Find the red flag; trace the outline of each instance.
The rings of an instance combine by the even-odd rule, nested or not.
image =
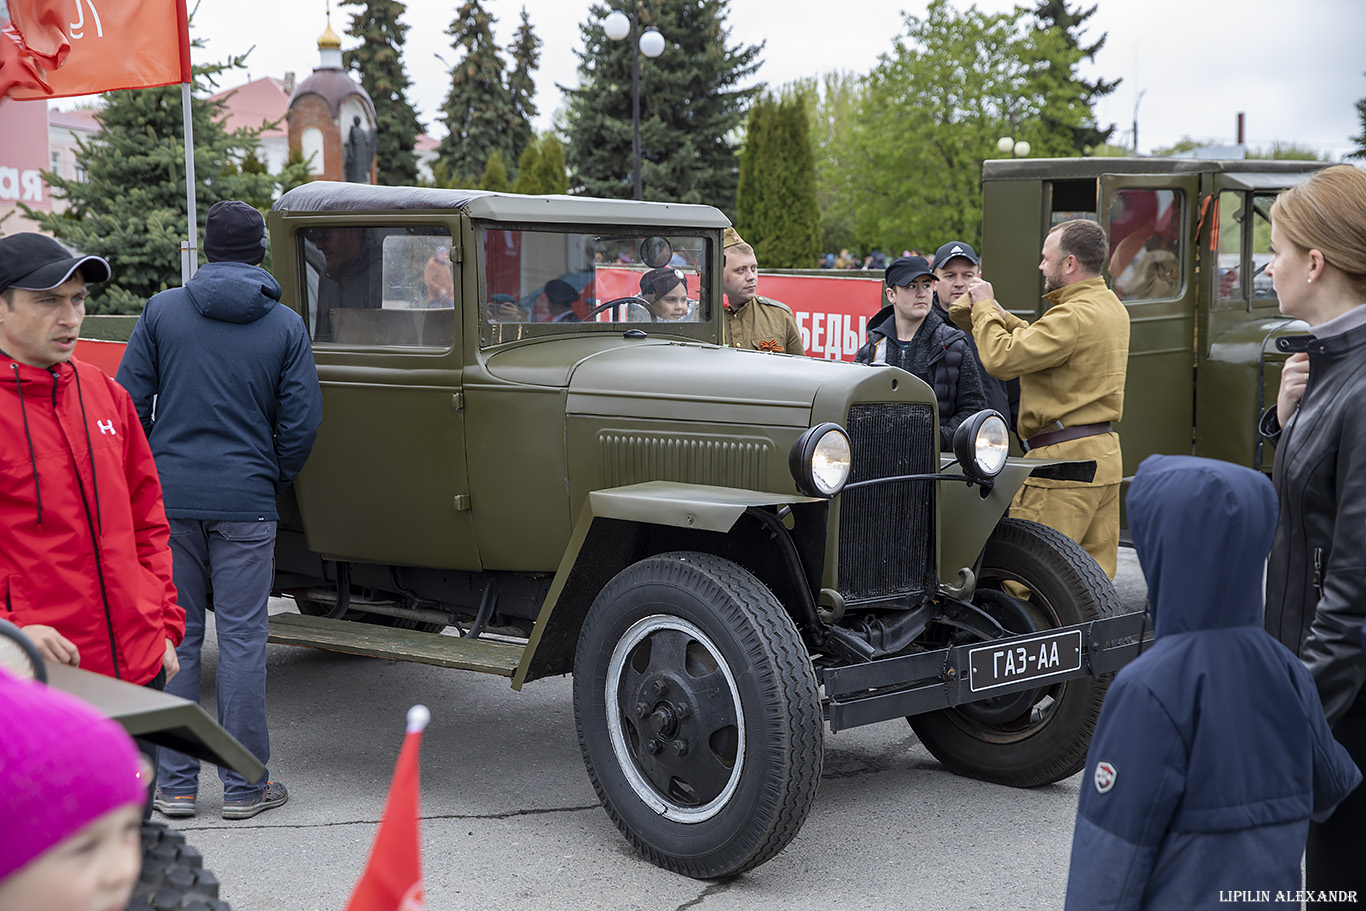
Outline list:
[[[67,97],[122,89],[160,86],[191,81],[191,66],[185,0],[8,0],[12,29],[19,35],[22,48],[36,63],[50,91],[16,79],[12,91],[0,82],[0,90],[18,98]]]
[[[367,865],[346,907],[346,911],[425,911],[425,897],[422,882],[419,825],[419,750],[422,731],[431,715],[425,706],[416,705],[408,711],[406,736],[397,762],[389,794]]]
[[[0,31],[0,100],[9,96],[14,89],[30,89],[45,93],[50,88],[43,78],[42,72],[36,60],[24,45],[22,38],[11,23],[6,23]]]

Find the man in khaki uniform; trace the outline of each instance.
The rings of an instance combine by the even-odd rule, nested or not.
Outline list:
[[[1121,302],[1100,277],[1109,250],[1104,230],[1094,222],[1080,218],[1057,225],[1046,237],[1040,267],[1050,308],[1032,324],[1008,313],[996,302],[991,284],[979,278],[949,308],[955,322],[973,333],[983,365],[997,378],[1020,378],[1021,391],[1018,430],[1031,458],[1095,460],[1098,468],[1093,482],[1029,478],[1014,499],[1010,515],[1043,523],[1066,534],[1085,548],[1112,580],[1116,572],[1119,531],[1119,493],[1122,471],[1120,440],[1110,423],[1121,419],[1130,330],[1128,316]]]
[[[780,302],[757,296],[757,260],[752,247],[742,241],[733,228],[726,228],[723,239],[724,253],[723,284],[728,301],[725,310],[725,343],[732,347],[778,353],[805,355],[800,332],[790,309]]]

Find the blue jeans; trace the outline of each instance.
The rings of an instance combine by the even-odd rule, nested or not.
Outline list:
[[[265,700],[268,599],[274,572],[273,557],[277,523],[273,521],[231,521],[170,518],[174,581],[187,618],[184,641],[176,650],[181,670],[166,686],[164,691],[198,703],[201,683],[201,648],[204,640],[206,596],[211,582],[219,653],[215,685],[218,722],[264,764],[270,757]],[[196,795],[200,760],[163,747],[158,766],[158,785],[167,796]],[[225,801],[249,799],[263,791],[268,777],[252,786],[237,772],[219,767]]]

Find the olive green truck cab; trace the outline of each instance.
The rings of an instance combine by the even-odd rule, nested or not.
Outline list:
[[[770,859],[796,835],[816,795],[825,731],[906,717],[925,746],[955,772],[1024,788],[1056,781],[1080,770],[1109,675],[1138,651],[1143,614],[1121,614],[1112,584],[1073,542],[1045,527],[1002,517],[1026,476],[1090,477],[1095,465],[1007,459],[1004,421],[987,411],[964,423],[951,454],[939,453],[935,394],[906,372],[723,347],[721,213],[711,207],[314,182],[283,195],[268,218],[276,275],[311,334],[326,410],[313,453],[295,485],[282,496],[275,587],[300,609],[272,616],[272,640],[501,674],[515,687],[570,672],[581,748],[594,787],[615,824],[648,860],[690,877],[730,876]],[[659,306],[640,280],[661,267],[686,286],[687,314]]]
[[[1029,320],[1042,312],[1042,277],[1037,270],[1043,240],[1051,227],[1071,217],[1097,219],[1107,231],[1111,249],[1105,277],[1130,314],[1131,336],[1123,420],[1118,425],[1123,448],[1125,476],[1130,478],[1143,458],[1152,453],[1200,455],[1270,471],[1274,453],[1255,432],[1260,412],[1275,401],[1286,350],[1277,340],[1307,331],[1305,323],[1281,316],[1271,279],[1264,271],[1271,258],[1269,210],[1277,194],[1309,177],[1327,162],[1161,158],[1077,158],[985,162],[983,170],[982,274],[991,280],[1003,305]]]

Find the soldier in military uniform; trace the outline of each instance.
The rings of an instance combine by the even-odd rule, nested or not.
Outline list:
[[[805,355],[804,345],[793,314],[785,304],[757,295],[757,261],[753,248],[743,242],[734,228],[726,228],[724,236],[724,259],[723,280],[727,301],[725,312],[725,343],[732,347],[778,353]]]
[[[996,301],[991,283],[979,278],[949,308],[954,322],[973,333],[982,363],[996,378],[1020,378],[1021,395],[1018,430],[1031,458],[1096,460],[1097,472],[1092,482],[1029,477],[1012,502],[1010,515],[1054,527],[1082,545],[1112,580],[1116,572],[1119,531],[1119,491],[1122,473],[1120,440],[1111,423],[1121,419],[1129,342],[1129,319],[1123,305],[1101,277],[1109,249],[1104,230],[1094,222],[1077,218],[1057,225],[1046,237],[1040,265],[1049,309],[1032,325],[1006,311]]]

